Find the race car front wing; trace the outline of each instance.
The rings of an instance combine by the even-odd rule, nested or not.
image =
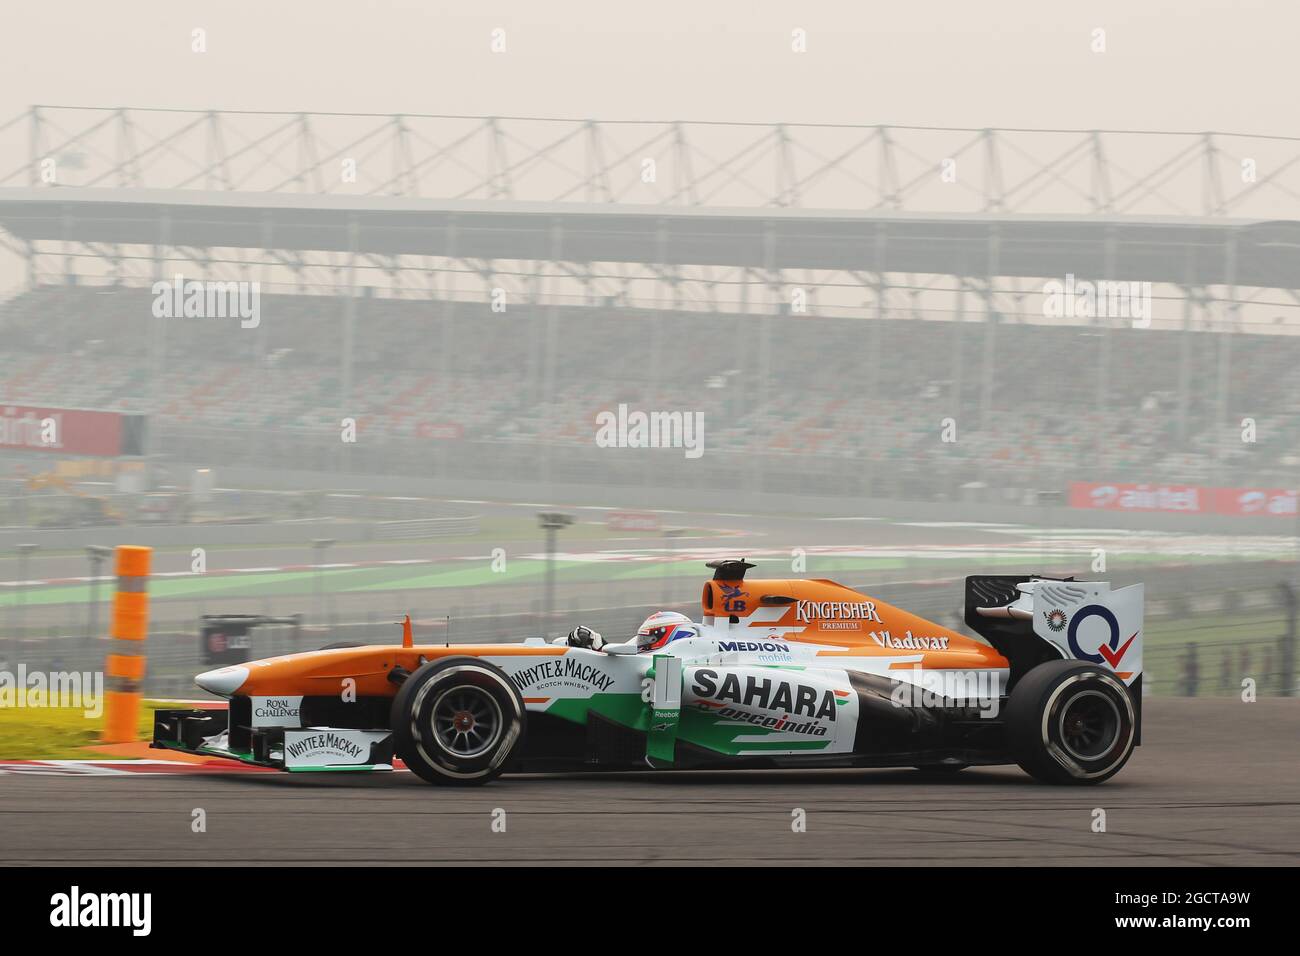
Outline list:
[[[231,726],[229,710],[157,710],[154,715],[153,748],[235,760],[248,764],[296,772],[327,771],[384,771],[393,769],[393,739],[391,730],[321,727],[300,728]]]

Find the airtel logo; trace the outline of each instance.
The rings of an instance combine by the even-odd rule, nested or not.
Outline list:
[[[1243,512],[1251,513],[1263,510],[1267,502],[1267,495],[1262,492],[1254,491],[1244,493],[1238,497],[1238,505]]]
[[[1253,490],[1243,492],[1237,496],[1236,502],[1239,512],[1243,514],[1266,514],[1287,516],[1297,514],[1297,495],[1293,492],[1277,492]]]
[[[1113,486],[1102,486],[1092,490],[1090,494],[1094,506],[1101,507],[1108,505],[1117,499],[1118,495],[1118,489]]]

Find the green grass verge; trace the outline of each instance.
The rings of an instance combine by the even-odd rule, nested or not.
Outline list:
[[[0,760],[87,759],[106,755],[83,749],[100,743],[104,716],[88,717],[78,708],[6,708],[0,709]],[[154,710],[175,706],[172,702],[147,700],[142,705],[138,727],[139,740],[148,740],[152,734]]]

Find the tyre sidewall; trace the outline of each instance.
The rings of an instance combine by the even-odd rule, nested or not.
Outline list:
[[[392,720],[397,751],[409,768],[427,781],[440,784],[469,785],[484,783],[498,776],[506,767],[524,736],[526,713],[522,698],[505,673],[491,663],[470,657],[455,657],[427,663],[406,679],[393,703]],[[434,733],[432,716],[435,705],[445,692],[464,686],[473,686],[486,692],[496,704],[502,720],[502,729],[492,746],[482,754],[469,757],[453,754],[440,745]]]
[[[1100,783],[1119,771],[1131,755],[1136,740],[1136,713],[1129,691],[1116,676],[1097,665],[1071,660],[1045,663],[1031,670],[1014,689],[1007,709],[1007,733],[1012,755],[1022,768],[1037,778],[1048,782],[1084,785]],[[1098,694],[1113,705],[1117,721],[1112,744],[1096,756],[1086,757],[1073,753],[1062,738],[1062,715],[1069,706],[1084,695]]]

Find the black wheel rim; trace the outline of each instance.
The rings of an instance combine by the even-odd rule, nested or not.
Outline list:
[[[1058,730],[1060,742],[1064,750],[1077,760],[1088,761],[1103,757],[1113,748],[1119,736],[1121,719],[1118,707],[1109,695],[1097,690],[1085,690],[1075,694],[1065,703],[1058,720]]]
[[[440,748],[458,758],[471,759],[489,752],[501,736],[503,725],[501,708],[493,696],[482,688],[471,686],[459,686],[443,692],[434,703],[432,714],[433,734]]]

